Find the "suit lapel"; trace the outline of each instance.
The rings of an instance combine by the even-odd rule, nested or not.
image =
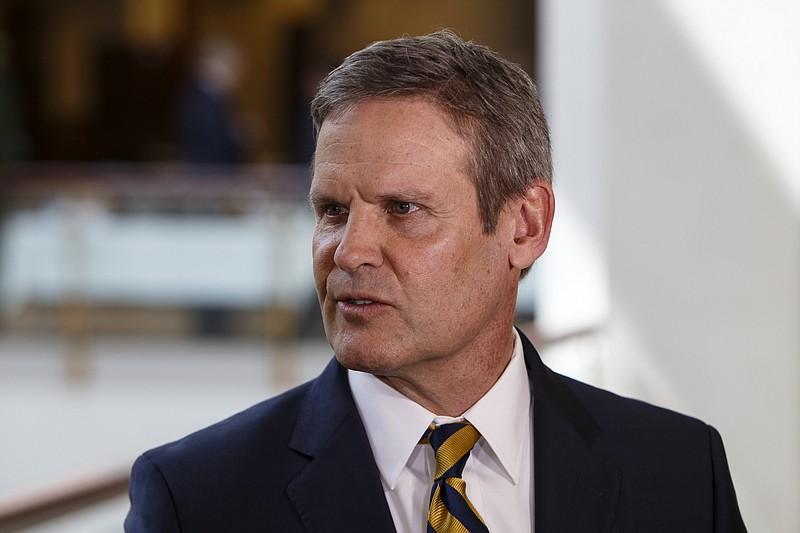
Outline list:
[[[346,370],[333,359],[310,391],[300,411],[290,447],[310,458],[309,464],[289,485],[286,491],[309,532],[335,531],[370,532],[395,531],[388,505],[384,497],[379,475],[363,425],[354,404],[347,380]]]
[[[620,474],[617,468],[593,452],[592,447],[602,430],[562,379],[546,367],[527,338],[521,335],[532,391],[534,410],[533,420],[534,434],[534,510],[536,531],[552,532],[565,531],[597,532],[608,531],[614,518],[619,492]]]

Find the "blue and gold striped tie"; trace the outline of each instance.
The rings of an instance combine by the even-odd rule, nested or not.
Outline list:
[[[436,459],[436,471],[431,492],[427,533],[488,533],[488,529],[477,511],[468,500],[466,493],[466,484],[461,475],[471,450],[479,438],[481,434],[469,422],[444,424],[438,427],[431,424],[419,443],[430,444],[434,451]]]

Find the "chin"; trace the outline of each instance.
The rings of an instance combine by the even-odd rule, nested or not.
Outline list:
[[[336,358],[341,365],[351,370],[371,373],[375,373],[379,366],[370,357],[352,350],[340,349],[334,348],[334,353]]]
[[[353,370],[377,375],[381,375],[391,371],[398,362],[384,356],[379,355],[374,349],[361,349],[333,344],[334,354],[339,363],[346,368]]]

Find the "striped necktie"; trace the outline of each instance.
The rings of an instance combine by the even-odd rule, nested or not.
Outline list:
[[[463,470],[472,448],[479,438],[481,434],[469,422],[444,424],[438,427],[431,424],[420,441],[421,444],[431,444],[436,458],[436,472],[430,498],[430,504],[427,533],[488,533],[488,529],[477,511],[467,498],[465,481],[461,478]]]

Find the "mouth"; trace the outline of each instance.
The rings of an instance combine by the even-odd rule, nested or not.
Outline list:
[[[332,290],[328,293],[336,303],[343,303],[353,305],[361,305],[380,304],[385,303],[374,295],[365,291],[343,290]]]
[[[359,294],[337,294],[333,299],[339,312],[345,315],[361,316],[365,313],[372,314],[386,308],[389,305],[371,295]]]
[[[362,306],[363,305],[367,305],[371,304],[376,303],[375,301],[367,299],[362,299],[346,298],[348,299],[338,300],[352,305]]]

